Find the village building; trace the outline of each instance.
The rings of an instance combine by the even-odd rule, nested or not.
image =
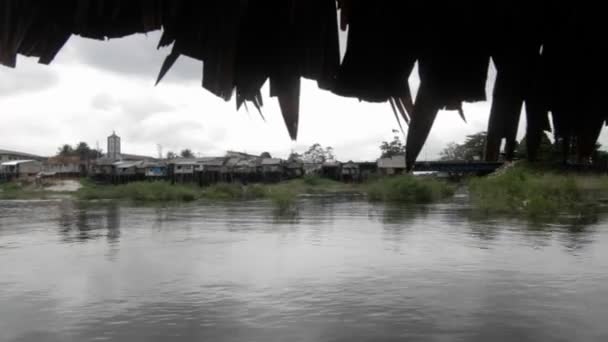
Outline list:
[[[286,178],[291,179],[300,177],[304,176],[305,171],[304,170],[304,164],[302,161],[296,160],[291,160],[284,163],[284,170]]]
[[[0,170],[1,178],[6,180],[17,179],[29,178],[37,176],[42,170],[42,163],[37,160],[13,160],[0,163]]]
[[[208,157],[204,158],[199,158],[197,161],[198,166],[197,177],[198,181],[201,186],[219,182],[222,180],[222,172],[226,158],[224,157]]]
[[[397,175],[406,173],[406,167],[405,156],[401,155],[399,156],[394,156],[390,158],[382,158],[377,161],[378,170],[381,175]]]
[[[361,176],[359,166],[358,164],[352,161],[348,161],[350,162],[344,163],[342,164],[341,169],[341,175],[340,179],[341,181],[350,182],[358,182],[361,180]]]
[[[369,179],[369,178],[378,173],[378,166],[377,162],[358,162],[357,164],[359,168],[360,180],[361,181],[365,181]]]
[[[114,176],[120,177],[123,180],[134,180],[138,174],[137,170],[144,161],[119,161],[114,163],[113,162]]]
[[[168,175],[168,169],[167,165],[163,162],[149,161],[144,161],[138,166],[138,170],[144,170],[137,173],[143,173],[145,178],[151,180],[158,180],[166,178]]]
[[[129,180],[144,179],[146,172],[142,166],[144,162],[157,162],[156,158],[148,156],[122,153],[121,143],[121,139],[114,131],[107,139],[107,153],[93,161],[90,166],[90,174],[98,179],[115,182],[117,181],[122,182]]]
[[[172,181],[183,182],[191,182],[195,180],[195,171],[199,169],[200,165],[198,163],[196,159],[190,158],[176,158],[168,161],[168,172],[170,177]]]
[[[43,161],[47,158],[27,153],[8,150],[0,149],[0,163],[9,161],[20,160],[32,160]]]
[[[283,177],[284,172],[283,161],[278,158],[263,158],[260,163],[261,171],[262,176],[264,181],[280,181]]]
[[[337,161],[333,160],[329,161],[325,161],[321,166],[321,176],[327,178],[332,179],[338,181],[340,180],[342,175],[341,172],[341,163]]]
[[[82,159],[78,156],[55,156],[47,159],[43,166],[42,176],[47,177],[56,177],[60,178],[73,177],[78,177],[87,175],[89,165],[88,161]]]

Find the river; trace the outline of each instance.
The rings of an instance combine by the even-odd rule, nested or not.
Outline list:
[[[284,214],[265,201],[214,203],[201,202],[171,206],[141,206],[112,202],[86,203],[69,200],[29,201],[0,201],[0,341],[420,341],[608,341],[608,219],[602,216],[589,219],[565,218],[557,223],[536,223],[509,218],[489,218],[474,214],[465,203],[454,202],[422,206],[391,206],[370,203],[356,198],[324,197],[298,200],[297,211]]]

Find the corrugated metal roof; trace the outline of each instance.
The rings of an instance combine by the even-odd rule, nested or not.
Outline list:
[[[15,160],[11,161],[5,162],[1,164],[0,165],[5,166],[15,166],[23,163],[32,162],[37,162],[34,160]]]
[[[25,157],[38,159],[42,159],[43,157],[35,155],[28,153],[21,152],[8,150],[0,149],[0,155],[4,154],[7,155],[15,155]]]
[[[127,168],[136,167],[140,166],[143,162],[144,161],[121,161],[113,163],[114,166],[118,168]]]
[[[200,158],[196,161],[200,164],[207,166],[223,166],[226,159],[225,157],[206,157],[204,158]]]

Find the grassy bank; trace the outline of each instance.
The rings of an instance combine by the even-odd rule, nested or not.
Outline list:
[[[412,203],[428,203],[453,195],[453,187],[444,182],[432,179],[408,176],[401,176],[376,179],[363,184],[348,184],[323,178],[307,176],[302,178],[271,184],[255,184],[245,185],[229,183],[220,183],[201,188],[193,184],[171,184],[167,182],[136,182],[120,185],[96,184],[88,180],[81,180],[82,187],[73,194],[76,198],[84,200],[112,199],[119,200],[129,200],[147,202],[186,202],[200,199],[219,200],[236,200],[269,199],[279,208],[288,208],[292,207],[297,196],[306,194],[310,195],[327,194],[353,194],[368,195],[369,200]],[[42,197],[45,191],[26,191],[24,187],[12,183],[1,185],[0,198],[31,198]]]
[[[23,199],[46,199],[51,195],[56,193],[46,191],[31,184],[25,184],[14,182],[7,183],[0,183],[0,199],[10,200]]]
[[[188,201],[193,201],[201,197],[199,190],[190,186],[180,185],[172,185],[168,182],[135,182],[122,185],[97,185],[90,182],[84,182],[83,187],[76,192],[76,198],[87,200],[104,199],[118,199],[153,202]]]
[[[604,176],[562,173],[534,167],[527,165],[517,165],[489,177],[471,179],[469,183],[470,197],[475,209],[493,213],[523,214],[534,217],[550,217],[559,213],[576,214],[585,214],[596,209],[602,197],[608,195],[608,178]]]
[[[455,186],[446,182],[434,178],[420,177],[416,177],[409,175],[404,175],[393,177],[382,178],[366,183],[364,187],[369,199],[373,201],[378,201],[406,203],[430,203],[444,199],[453,195],[455,190]]]
[[[140,201],[193,201],[199,199],[224,200],[245,200],[267,198],[281,206],[286,206],[293,202],[298,195],[303,194],[336,193],[354,191],[354,186],[316,177],[304,177],[304,178],[272,184],[257,184],[245,185],[230,183],[220,183],[201,188],[191,184],[171,184],[167,182],[135,182],[122,185],[97,185],[87,181],[83,183],[83,187],[75,194],[78,198],[87,200],[96,199],[124,199]]]

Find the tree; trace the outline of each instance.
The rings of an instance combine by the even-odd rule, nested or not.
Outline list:
[[[485,131],[467,136],[463,144],[449,143],[445,149],[440,152],[440,160],[466,161],[479,160],[483,159],[487,133]]]
[[[66,157],[68,156],[72,156],[74,153],[74,149],[68,144],[64,144],[58,148],[58,156]]]
[[[268,152],[263,152],[262,154],[261,152],[260,158],[272,158],[270,153]]]
[[[166,157],[166,159],[173,159],[177,158],[177,154],[171,151],[168,151]]]
[[[380,146],[381,154],[381,158],[392,158],[392,157],[405,154],[405,147],[400,138],[397,130],[391,131],[395,134],[391,142],[383,141]]]
[[[333,152],[333,148],[331,147],[324,148],[318,143],[316,143],[309,147],[309,148],[302,156],[303,160],[310,163],[321,164],[329,160],[334,160],[335,158]]]
[[[74,154],[78,156],[81,160],[93,158],[95,157],[93,151],[86,142],[81,142],[77,144],[75,149],[74,150]]]
[[[187,148],[188,149],[185,149],[180,152],[180,156],[184,158],[194,158],[194,155],[191,150]]]
[[[59,147],[57,155],[64,157],[74,157],[76,156],[83,160],[99,158],[102,155],[101,150],[93,149],[85,142],[79,142],[73,147],[68,144],[65,144]]]
[[[450,142],[440,153],[440,159],[443,160],[459,160],[463,159],[462,154],[462,148],[457,144],[453,142]]]

